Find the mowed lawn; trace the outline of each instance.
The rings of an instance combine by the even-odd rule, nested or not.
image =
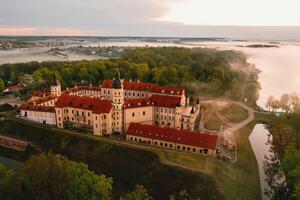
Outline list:
[[[255,124],[254,122],[241,129],[235,133],[237,141],[238,146],[237,147],[237,162],[234,164],[203,156],[185,153],[186,154],[173,153],[165,152],[165,158],[171,162],[179,165],[183,165],[187,168],[193,170],[198,171],[209,174],[216,180],[218,187],[225,195],[226,199],[235,200],[261,200],[261,195],[260,184],[258,167],[255,156],[253,152],[248,138]]]
[[[231,122],[236,123],[240,122],[248,118],[248,112],[244,109],[238,105],[234,104],[230,104],[230,105],[221,110],[220,112],[227,120]]]

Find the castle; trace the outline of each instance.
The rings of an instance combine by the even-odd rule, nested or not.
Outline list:
[[[124,133],[128,132],[129,127],[138,124],[167,128],[175,130],[179,130],[194,131],[195,123],[199,116],[200,108],[200,104],[189,105],[189,99],[186,97],[184,88],[180,87],[166,86],[160,86],[150,83],[127,81],[121,79],[119,71],[117,71],[114,80],[104,80],[101,85],[97,86],[90,85],[88,86],[76,86],[72,88],[68,88],[64,91],[61,90],[61,85],[55,74],[53,75],[50,88],[50,92],[37,92],[24,104],[20,106],[21,113],[21,117],[44,124],[54,125],[60,128],[82,128],[93,133],[95,135],[101,136],[110,135],[113,133]]]

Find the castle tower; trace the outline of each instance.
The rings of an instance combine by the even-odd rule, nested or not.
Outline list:
[[[119,133],[123,132],[123,112],[124,96],[123,85],[122,81],[120,77],[120,73],[118,69],[117,69],[115,78],[114,79],[112,85],[112,96],[113,114],[113,118],[112,122],[113,132],[117,132]]]
[[[50,85],[50,90],[52,95],[56,96],[60,96],[61,94],[61,84],[57,77],[55,73],[53,73]]]

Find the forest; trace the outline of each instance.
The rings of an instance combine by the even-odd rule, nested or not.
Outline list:
[[[254,66],[248,63],[245,55],[240,52],[230,50],[224,51],[202,48],[195,48],[191,49],[174,47],[164,47],[158,48],[147,47],[141,48],[128,49],[120,59],[84,61],[56,62],[36,62],[12,64],[4,64],[0,66],[0,85],[11,85],[24,82],[26,84],[26,77],[31,74],[34,82],[28,85],[26,92],[34,90],[38,88],[50,79],[52,73],[55,72],[61,81],[63,88],[76,84],[99,84],[105,79],[113,79],[116,68],[119,68],[122,77],[126,80],[137,80],[155,83],[161,85],[172,85],[185,87],[188,95],[193,96],[203,95],[204,96],[223,96],[238,100],[246,100],[254,105],[258,98],[258,94],[260,87],[258,80],[259,70]]]

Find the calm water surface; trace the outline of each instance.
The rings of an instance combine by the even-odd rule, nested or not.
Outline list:
[[[266,176],[263,167],[263,163],[265,156],[267,156],[271,155],[270,151],[271,146],[268,142],[272,139],[270,138],[269,137],[269,132],[265,127],[263,124],[257,124],[252,131],[251,135],[249,136],[249,140],[251,144],[254,153],[258,164],[260,180],[261,189],[262,197],[263,200],[268,200],[269,198],[264,194],[264,190],[267,186],[267,184],[265,180]]]

